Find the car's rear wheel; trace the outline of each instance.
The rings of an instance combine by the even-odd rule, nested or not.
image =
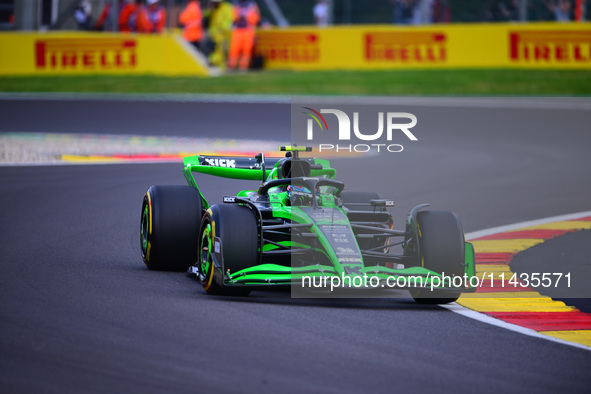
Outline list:
[[[226,272],[234,273],[257,264],[258,260],[258,231],[256,219],[254,212],[246,207],[238,205],[214,205],[207,210],[202,220],[199,241],[199,279],[204,289],[210,294],[225,295],[247,295],[251,290],[237,286],[223,286],[223,277]],[[222,272],[222,259],[224,272]]]
[[[463,276],[464,272],[464,233],[459,219],[453,212],[445,211],[426,211],[417,213],[417,222],[421,262],[421,266],[428,269],[450,277]],[[454,302],[459,298],[461,292],[442,290],[430,290],[430,288],[411,289],[411,295],[417,302],[427,304],[442,304]]]
[[[197,243],[202,212],[201,196],[196,189],[188,186],[151,186],[145,194],[142,206],[140,232],[140,244],[142,257],[145,264],[150,270],[159,270],[182,271],[186,269],[197,261]]]

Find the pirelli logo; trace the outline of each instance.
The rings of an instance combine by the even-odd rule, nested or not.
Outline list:
[[[509,32],[510,50],[510,59],[514,62],[539,63],[587,63],[591,62],[591,32],[587,31],[519,31],[519,32]]]
[[[35,53],[36,69],[41,70],[114,70],[122,69],[127,70],[135,68],[137,63],[137,41],[133,39],[107,38],[87,39],[52,39],[36,40],[35,45]]]
[[[365,60],[370,62],[413,63],[413,64],[446,63],[446,53],[447,37],[445,33],[441,32],[369,32],[365,34],[364,40]]]
[[[257,52],[266,59],[273,61],[292,63],[317,63],[320,59],[319,37],[317,33],[303,32],[287,32],[285,33],[269,34],[261,35],[257,40]]]

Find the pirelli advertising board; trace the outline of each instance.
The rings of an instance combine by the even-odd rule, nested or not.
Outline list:
[[[266,68],[304,70],[488,67],[558,68],[591,69],[591,23],[543,23],[539,24],[463,24],[396,27],[392,26],[374,25],[322,28],[308,27],[276,28],[258,31],[256,51],[264,56]],[[0,33],[0,75],[100,73],[182,75],[208,75],[205,61],[177,34],[150,35],[60,32],[56,33]]]
[[[43,34],[29,33],[2,33],[0,37],[0,75],[49,74],[71,74],[110,73],[127,74],[131,73],[173,75],[207,75],[207,68],[187,44],[178,35],[168,34],[158,36],[125,34],[89,33],[47,33]]]
[[[424,27],[362,26],[349,27],[272,29],[258,32],[257,51],[265,57],[267,68],[274,69],[315,70],[328,69],[366,69],[460,67],[513,67],[536,68],[570,68],[591,69],[591,23],[545,24],[482,24],[432,25]]]

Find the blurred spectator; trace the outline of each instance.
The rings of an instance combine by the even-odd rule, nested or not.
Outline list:
[[[241,70],[247,70],[250,63],[256,32],[256,27],[260,20],[260,13],[257,4],[250,0],[241,0],[234,6],[233,25],[234,27],[231,36],[231,41],[229,55],[228,68],[233,69],[237,66],[240,58],[239,66]]]
[[[451,9],[449,4],[449,0],[436,0],[433,4],[433,8],[432,13],[433,23],[449,23],[452,21],[451,14]]]
[[[208,13],[209,25],[208,34],[211,41],[211,52],[209,55],[209,60],[210,64],[224,69],[226,65],[226,55],[232,32],[232,26],[234,18],[234,10],[231,4],[223,0],[211,0],[211,6],[206,13]]]
[[[195,0],[191,0],[180,14],[179,19],[180,24],[183,26],[183,38],[190,43],[197,49],[200,49],[200,43],[203,34],[202,25],[203,17],[199,1]]]
[[[105,4],[98,19],[94,26],[94,30],[100,30],[111,31],[113,30],[111,14],[112,5],[111,1],[105,2]]]
[[[413,17],[413,11],[415,6],[418,1],[416,0],[392,0],[393,5],[394,9],[394,24],[411,24]]]
[[[130,20],[131,16],[135,13],[136,9],[136,5],[134,0],[125,0],[121,5],[119,11],[119,21],[118,19],[119,27],[119,32],[131,32],[132,30],[130,24]]]
[[[91,26],[92,4],[90,0],[81,0],[78,7],[74,11],[74,18],[78,25],[79,30],[90,30],[92,25]]]
[[[150,33],[154,33],[158,34],[163,32],[166,22],[166,11],[163,6],[161,6],[159,0],[147,0],[147,14],[149,23],[148,25]]]
[[[510,0],[508,1],[500,1],[498,4],[498,11],[499,15],[498,20],[505,21],[519,21],[520,17],[519,16],[519,0]]]
[[[554,15],[555,20],[559,22],[567,22],[571,20],[570,14],[571,12],[571,4],[570,0],[545,0],[545,3],[548,8]]]
[[[492,22],[515,21],[520,21],[519,10],[520,5],[519,2],[521,0],[493,0],[489,8],[485,14],[485,20]]]
[[[426,24],[430,24],[433,22],[432,17],[433,10],[434,0],[415,0],[414,3],[412,24],[417,25]]]
[[[152,28],[149,17],[147,8],[144,4],[142,0],[136,0],[136,6],[134,10],[130,15],[128,22],[129,28],[131,32],[144,33],[150,33]]]
[[[520,0],[511,0],[506,10],[506,12],[507,20],[512,21],[520,21]],[[526,1],[528,0],[524,0],[522,1]]]
[[[325,0],[316,0],[316,3],[313,9],[314,18],[316,26],[324,27],[328,25],[328,6]]]
[[[585,0],[577,0],[575,4],[575,10],[574,14],[575,18],[574,20],[579,22],[583,21],[583,14],[585,6]]]

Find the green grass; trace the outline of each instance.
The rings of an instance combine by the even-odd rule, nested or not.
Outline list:
[[[553,70],[471,69],[467,70],[414,70],[392,71],[320,71],[306,72],[270,71],[241,74],[230,74],[209,78],[146,76],[53,76],[31,77],[0,77],[0,92],[89,92],[130,93],[211,93],[230,94],[235,93],[305,95],[522,95],[537,96],[558,95],[562,96],[591,95],[591,70]]]

